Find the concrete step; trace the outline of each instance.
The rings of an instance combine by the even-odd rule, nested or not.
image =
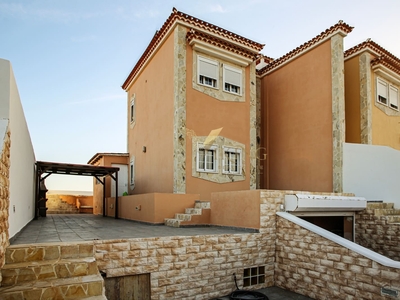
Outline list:
[[[210,211],[211,206],[209,201],[205,201],[195,200],[195,208],[186,208],[184,213],[179,213],[175,214],[175,218],[169,219],[165,219],[164,224],[167,226],[175,227],[195,225],[208,225],[210,222]]]
[[[180,227],[180,224],[181,220],[177,219],[166,219],[164,220],[164,224],[165,226],[176,227]]]
[[[189,214],[188,214],[179,213],[175,214],[175,219],[177,219],[183,221],[189,221],[191,220],[191,216],[193,215]]]
[[[46,299],[87,299],[96,296],[104,296],[103,279],[100,274],[96,275],[92,275],[75,277],[69,278],[44,280],[38,281],[32,281],[15,286],[9,287],[0,287],[0,299],[4,300],[27,299],[43,300]]]
[[[94,257],[84,257],[86,258],[63,259],[39,261],[37,262],[27,262],[12,264],[6,264],[1,271],[2,277],[1,287],[19,285],[31,281],[37,281],[47,279],[66,278],[98,274],[98,268]]]
[[[202,209],[200,208],[186,208],[185,210],[185,214],[197,215],[201,215],[202,213]]]

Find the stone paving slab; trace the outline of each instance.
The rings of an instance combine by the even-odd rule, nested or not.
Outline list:
[[[128,220],[118,219],[96,215],[82,214],[57,214],[33,220],[18,234],[10,240],[11,245],[59,242],[77,242],[95,240],[126,239],[131,238],[139,238],[169,236],[188,236],[222,234],[233,234],[246,232],[246,229],[209,226],[211,227],[195,227],[175,228],[162,225],[151,225]]]

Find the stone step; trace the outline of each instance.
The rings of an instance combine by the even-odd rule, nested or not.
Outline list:
[[[367,209],[393,209],[394,207],[394,203],[375,202],[367,202]]]
[[[202,209],[200,208],[186,208],[185,210],[185,214],[197,215],[201,215],[202,213]]]
[[[177,219],[183,221],[189,221],[191,220],[191,216],[193,215],[189,214],[177,213],[175,215],[175,219]]]
[[[51,243],[41,243],[33,245],[28,244],[16,245],[12,245],[7,247],[5,255],[5,264],[12,264],[28,262],[62,259],[66,259],[90,257],[91,259],[94,255],[94,250],[93,242],[89,242],[71,243],[66,242],[57,244]]]
[[[387,222],[390,223],[400,223],[400,215],[391,215],[387,216]]]
[[[206,201],[196,200],[195,203],[195,208],[208,209],[212,208],[211,207],[211,205],[210,201]]]
[[[165,226],[176,227],[180,227],[180,224],[181,220],[177,219],[166,219],[164,220],[164,224]]]
[[[43,300],[48,299],[90,299],[96,296],[104,296],[104,290],[103,279],[100,274],[95,275],[82,276],[69,278],[32,281],[20,285],[9,287],[0,287],[0,299],[4,300],[27,299]],[[97,298],[101,300],[106,298]]]
[[[60,278],[66,278],[98,274],[98,268],[94,257],[84,257],[86,258],[63,259],[40,261],[6,264],[1,271],[2,277],[1,287],[19,285],[27,282]]]
[[[377,216],[381,216],[396,215],[400,215],[400,209],[396,209],[392,208],[394,209],[374,209],[374,214]]]

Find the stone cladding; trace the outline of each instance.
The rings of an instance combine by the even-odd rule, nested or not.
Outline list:
[[[393,209],[393,203],[369,203],[366,210],[363,211],[356,214],[355,223],[355,235],[356,243],[371,250],[379,253],[393,260],[400,261],[400,209]]]
[[[0,159],[0,233],[0,269],[4,266],[5,260],[5,255],[6,249],[9,245],[8,223],[9,197],[9,179],[10,157],[10,148],[11,144],[10,135],[10,131],[7,131],[4,138],[1,142],[3,143]],[[2,278],[0,273],[0,283]]]
[[[381,287],[400,291],[400,269],[384,266],[366,257],[299,226],[283,218],[278,216],[277,225],[276,263],[275,274],[275,285],[307,296],[316,299],[394,299],[392,297],[381,295]]]

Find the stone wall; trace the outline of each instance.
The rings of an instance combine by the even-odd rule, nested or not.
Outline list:
[[[355,223],[355,237],[356,243],[381,254],[393,260],[400,261],[400,223],[390,223],[394,221],[398,222],[400,221],[400,210],[393,209],[393,203],[369,203],[367,209],[356,214]],[[393,220],[393,218],[398,218],[399,220]]]
[[[0,142],[4,144],[1,149],[0,166],[0,233],[0,269],[4,266],[5,260],[5,253],[6,249],[9,245],[8,217],[9,203],[9,179],[10,157],[10,133],[8,130],[4,138],[5,139]],[[1,273],[0,275],[0,283],[1,281]]]
[[[394,299],[381,294],[381,287],[400,291],[400,269],[382,265],[356,252],[329,240],[279,216],[277,222],[277,235],[275,281],[275,285],[316,299]]]

